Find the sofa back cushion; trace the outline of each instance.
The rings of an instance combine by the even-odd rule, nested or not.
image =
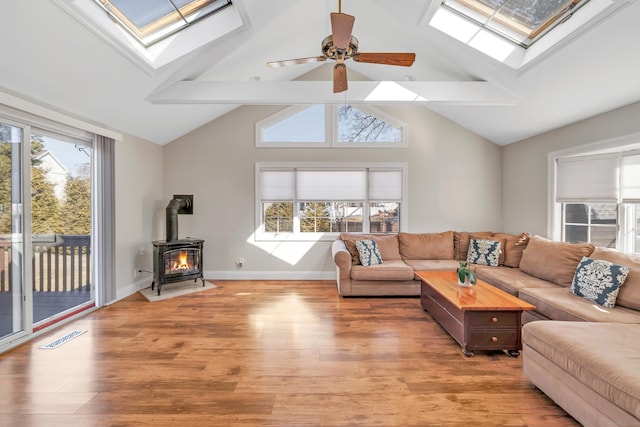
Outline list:
[[[352,257],[352,263],[359,266],[361,263],[355,241],[358,240],[375,240],[380,254],[383,261],[401,260],[399,251],[398,238],[397,234],[369,234],[347,233],[341,233],[340,238],[345,244]]]
[[[627,266],[630,270],[624,283],[621,287],[615,304],[640,311],[640,257],[622,253],[615,250],[597,247],[591,255],[591,258],[596,259],[605,260],[617,264]]]
[[[518,268],[525,248],[526,248],[530,238],[530,233],[524,232],[517,235],[502,233],[495,233],[492,238],[492,240],[500,240],[505,239],[506,243],[503,247],[503,252],[500,260],[500,264],[509,267]]]
[[[456,260],[461,260],[466,261],[468,256],[468,251],[470,240],[471,238],[478,239],[491,239],[494,233],[490,231],[483,232],[454,232],[454,254]]]
[[[564,242],[552,241],[539,236],[532,236],[523,253],[519,266],[520,270],[535,277],[547,280],[561,286],[567,287],[571,286],[576,269],[583,256],[589,257],[596,247],[591,243],[575,244]]]
[[[440,233],[424,233],[420,234],[400,232],[398,235],[399,241],[400,254],[403,259],[414,260],[441,260],[446,259],[450,260],[454,259],[454,234],[452,230]]]

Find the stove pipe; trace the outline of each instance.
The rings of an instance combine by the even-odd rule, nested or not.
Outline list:
[[[178,241],[178,217],[179,211],[189,208],[191,203],[189,199],[183,198],[173,198],[169,203],[166,208],[166,242]]]

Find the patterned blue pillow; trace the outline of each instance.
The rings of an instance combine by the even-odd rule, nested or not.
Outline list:
[[[476,239],[471,239],[468,250],[467,263],[474,264],[492,266],[498,266],[501,252],[501,245],[499,241]]]
[[[361,263],[364,266],[369,266],[381,264],[383,263],[377,244],[376,240],[357,240],[355,243],[358,251]]]
[[[583,257],[576,270],[570,290],[574,294],[608,308],[613,308],[615,304],[620,288],[623,284],[630,270],[630,267],[614,264],[608,261]]]

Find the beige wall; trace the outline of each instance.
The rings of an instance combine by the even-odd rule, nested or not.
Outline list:
[[[132,136],[125,135],[123,141],[116,142],[115,155],[116,230],[115,259],[116,298],[122,298],[150,285],[152,274],[144,273],[135,278],[133,272],[135,268],[152,270],[151,240],[161,237],[156,228],[161,218],[154,217],[163,201],[162,182],[162,147]],[[144,248],[144,255],[139,255],[140,248]]]
[[[503,147],[502,159],[503,181],[502,195],[503,201],[502,217],[504,231],[513,232],[528,231],[534,234],[546,236],[548,227],[547,211],[548,205],[547,185],[548,179],[547,163],[549,153],[573,147],[596,145],[640,132],[640,102],[616,110]]]
[[[173,142],[164,147],[164,206],[174,194],[194,194],[194,215],[179,215],[179,237],[199,237],[205,240],[204,266],[207,278],[250,278],[273,279],[331,278],[335,275],[330,256],[330,244],[326,242],[311,243],[299,242],[255,244],[252,235],[254,231],[254,168],[256,162],[377,162],[388,161],[409,163],[409,193],[408,231],[417,232],[452,230],[501,229],[501,148],[493,144],[425,108],[419,107],[387,107],[386,111],[409,124],[409,148],[395,149],[301,149],[255,148],[254,127],[256,122],[283,108],[245,105]],[[236,268],[235,260],[238,256],[246,259],[245,267]]]

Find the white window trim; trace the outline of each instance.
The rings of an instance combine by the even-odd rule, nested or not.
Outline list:
[[[398,201],[400,205],[400,231],[405,231],[408,225],[408,162],[378,162],[356,163],[332,162],[313,163],[305,162],[255,162],[255,191],[254,210],[255,227],[254,240],[259,241],[333,241],[339,236],[340,232],[306,233],[268,233],[263,231],[262,217],[261,174],[261,169],[289,169],[293,168],[327,170],[357,170],[370,169],[381,170],[390,169],[402,171],[402,199]],[[368,232],[368,222],[369,208],[368,204],[374,200],[363,200],[363,233]],[[300,219],[294,216],[294,223]],[[298,228],[294,224],[294,230]]]
[[[562,203],[556,201],[556,159],[562,157],[600,154],[601,153],[624,152],[640,149],[640,133],[634,133],[632,134],[592,143],[547,153],[547,236],[553,240],[561,241],[563,236],[562,231]],[[628,245],[622,225],[627,220],[624,218],[625,210],[621,208],[617,238],[617,249],[624,252]]]
[[[380,142],[374,143],[352,142],[342,142],[338,141],[338,111],[339,105],[325,105],[325,132],[326,140],[322,142],[267,142],[263,141],[263,133],[264,129],[298,113],[312,105],[296,105],[288,107],[255,123],[255,146],[258,148],[407,148],[409,139],[408,130],[408,124],[379,109],[372,106],[360,104],[350,104],[356,108],[369,114],[401,130],[401,140],[398,142]]]

